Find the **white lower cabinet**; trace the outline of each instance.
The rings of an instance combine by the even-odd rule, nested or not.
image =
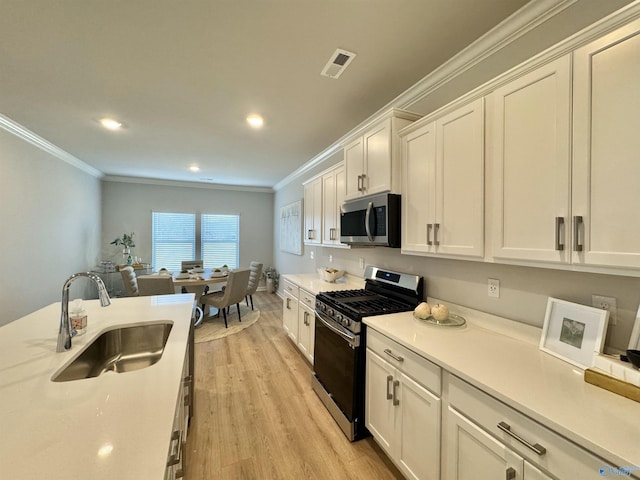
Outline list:
[[[516,480],[583,479],[600,478],[599,470],[603,465],[610,464],[549,429],[449,373],[444,373],[445,388],[448,392],[449,404],[444,412],[447,426],[443,436],[443,480],[490,480],[499,479]]]
[[[377,442],[408,479],[440,479],[440,419],[441,399],[426,387],[432,387],[437,394],[440,387],[440,376],[439,367],[411,352],[395,342],[369,329],[366,359],[366,392],[365,423]]]
[[[190,414],[192,409],[192,394],[191,383],[193,379],[190,372],[190,350],[191,346],[189,344],[183,365],[182,380],[176,403],[176,407],[172,431],[167,458],[167,465],[164,478],[166,480],[176,480],[184,477],[186,461],[186,445]]]
[[[284,285],[283,314],[283,325],[284,329],[292,340],[297,344],[298,338],[298,301],[299,287],[291,282],[284,280],[283,287]]]
[[[298,339],[297,346],[309,362],[313,364],[314,352],[315,328],[315,314],[314,310],[315,304],[315,296],[303,289],[300,289],[298,305]]]

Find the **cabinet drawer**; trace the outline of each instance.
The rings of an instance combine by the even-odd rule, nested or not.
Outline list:
[[[446,374],[445,380],[448,384],[450,405],[532,463],[551,473],[559,479],[598,478],[600,468],[605,465],[617,466],[596,456],[553,431],[451,374]],[[543,454],[539,454],[497,427],[501,423],[508,425],[511,431],[533,446],[537,444],[547,450]]]
[[[370,328],[367,329],[367,347],[384,359],[433,393],[439,396],[441,393],[441,368],[430,361],[420,356],[393,340]]]
[[[315,309],[315,295],[301,288],[299,290],[299,295],[298,297],[299,301],[305,304],[313,310]]]
[[[299,295],[299,287],[295,284],[287,280],[284,280],[283,287],[285,292],[287,292],[295,298],[297,299]]]

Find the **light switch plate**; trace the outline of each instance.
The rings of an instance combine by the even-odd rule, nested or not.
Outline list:
[[[607,310],[609,311],[609,319],[608,321],[609,325],[617,325],[617,301],[615,297],[610,297],[601,295],[593,294],[592,297],[592,305],[597,308]]]

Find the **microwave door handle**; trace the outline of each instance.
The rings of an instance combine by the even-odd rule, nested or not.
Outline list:
[[[370,221],[371,213],[373,207],[373,203],[369,201],[367,208],[365,218],[365,228],[369,241],[373,242],[374,238],[371,233],[370,225]]]

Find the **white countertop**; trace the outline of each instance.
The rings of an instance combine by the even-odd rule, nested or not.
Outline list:
[[[559,359],[539,350],[538,345],[541,330],[447,303],[452,312],[466,317],[467,323],[464,327],[441,327],[430,325],[413,317],[411,312],[364,318],[365,324],[405,346],[448,371],[605,459],[623,466],[640,466],[640,404],[631,400],[585,382],[582,371]]]
[[[153,297],[116,298],[109,307],[101,308],[96,299],[83,302],[88,315],[87,333],[73,338],[71,351],[55,353],[60,314],[60,303],[55,303],[0,328],[0,469],[2,478],[50,480],[143,479],[163,479],[188,338],[193,301],[193,294]],[[150,367],[125,373],[106,373],[98,377],[67,382],[52,382],[51,377],[78,355],[88,343],[102,332],[118,325],[146,323],[169,319],[173,324],[162,358]]]
[[[316,273],[311,273],[309,274],[282,274],[282,278],[296,284],[300,287],[316,295],[321,292],[330,291],[356,289],[363,289],[365,284],[364,279],[347,274],[333,282],[328,282],[324,280]]]

